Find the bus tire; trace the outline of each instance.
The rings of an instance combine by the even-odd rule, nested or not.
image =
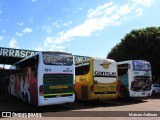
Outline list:
[[[26,98],[25,100],[26,96],[25,98],[25,94],[26,93],[22,92],[22,97],[21,98],[24,103],[26,102]]]
[[[78,102],[79,101],[77,96],[77,92],[75,90],[75,102]]]
[[[27,91],[26,96],[25,100],[26,98],[26,103],[29,104],[30,102],[30,97],[28,92]]]
[[[9,90],[9,94],[11,94],[11,87]]]
[[[156,94],[154,90],[152,92],[152,96],[155,96]]]

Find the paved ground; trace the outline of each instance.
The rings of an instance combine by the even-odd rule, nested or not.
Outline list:
[[[121,120],[127,119],[132,120],[138,120],[136,119],[143,120],[141,119],[150,120],[160,120],[160,99],[160,95],[159,95],[142,100],[134,100],[136,99],[129,100],[123,99],[107,101],[99,101],[101,102],[96,101],[82,102],[78,102],[71,104],[67,104],[50,106],[38,107],[30,105],[25,104],[15,97],[8,95],[6,96],[0,96],[0,110],[1,114],[4,111],[11,112],[20,113],[24,115],[26,112],[33,113],[39,113],[44,117],[38,119],[50,119],[63,120],[78,119],[76,120],[85,119],[85,120],[92,119],[98,120],[102,119]],[[149,115],[149,116],[153,115],[158,115],[159,117],[136,117],[138,116],[145,115]],[[16,120],[18,119],[16,118],[11,118]],[[5,119],[11,119],[9,118],[2,118]],[[33,119],[37,119],[38,118],[31,118]],[[28,118],[24,118],[22,119],[26,119]],[[132,116],[137,116],[135,117]]]

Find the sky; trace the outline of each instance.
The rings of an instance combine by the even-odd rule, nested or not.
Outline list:
[[[124,36],[129,33],[134,29],[138,29],[155,26],[160,26],[160,11],[159,7],[160,3],[160,0],[0,0],[0,47],[15,48],[19,49],[36,50],[41,51],[46,50],[59,51],[63,51],[71,53],[74,55],[91,56],[95,57],[106,58],[107,55],[115,45],[119,43]]]

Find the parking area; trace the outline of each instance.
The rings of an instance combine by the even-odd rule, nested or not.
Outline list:
[[[33,113],[41,113],[42,117],[90,117],[117,117],[115,118],[122,117],[136,117],[136,113],[138,115],[142,113],[148,114],[152,115],[151,114],[155,115],[156,113],[160,118],[160,95],[153,96],[142,100],[134,99],[120,99],[116,100],[98,101],[87,101],[89,102],[80,101],[75,103],[69,104],[57,105],[38,107],[34,106],[23,103],[21,100],[13,96],[9,95],[4,95],[6,96],[0,96],[0,111],[3,112],[9,112],[24,113],[28,112]],[[152,116],[148,117],[152,117],[153,120],[153,116]]]

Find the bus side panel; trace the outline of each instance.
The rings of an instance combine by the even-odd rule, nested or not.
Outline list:
[[[16,74],[11,74],[10,77],[9,86],[8,90],[11,95],[15,95],[16,97],[16,90],[15,90],[17,85],[16,84],[15,80],[16,82],[15,78]]]
[[[35,69],[32,67],[27,67],[27,71],[28,83],[28,90],[30,99],[29,100],[31,104],[38,105],[37,92],[38,92],[37,89],[38,91],[37,84],[37,69]]]
[[[83,67],[76,69],[76,73],[78,73],[78,75],[76,75],[75,80],[75,90],[77,98],[77,99],[82,100],[88,100],[92,99],[90,96],[91,92],[90,94],[90,88],[92,84],[93,86],[93,80],[92,73],[93,75],[92,68],[92,60],[89,61],[84,63],[87,63],[86,67],[85,64]],[[80,63],[80,64],[84,64],[82,63],[84,62]]]
[[[36,70],[32,70],[32,67],[27,67],[25,71],[14,71],[14,73],[12,72],[10,76],[10,80],[8,89],[9,93],[15,96],[20,98],[25,102],[27,102],[35,105],[39,104],[37,102],[37,83]]]
[[[21,91],[20,87],[21,83],[20,84],[21,80],[21,73],[16,73],[15,69],[14,71],[11,71],[10,78],[9,82],[8,91],[11,95],[13,95],[17,97],[21,97]]]
[[[89,85],[90,80],[89,82],[90,78],[90,73],[88,73],[88,74],[80,76],[76,76],[75,88],[78,100],[79,99],[84,99],[82,100],[86,99],[84,100],[89,99],[89,87],[90,83]]]

